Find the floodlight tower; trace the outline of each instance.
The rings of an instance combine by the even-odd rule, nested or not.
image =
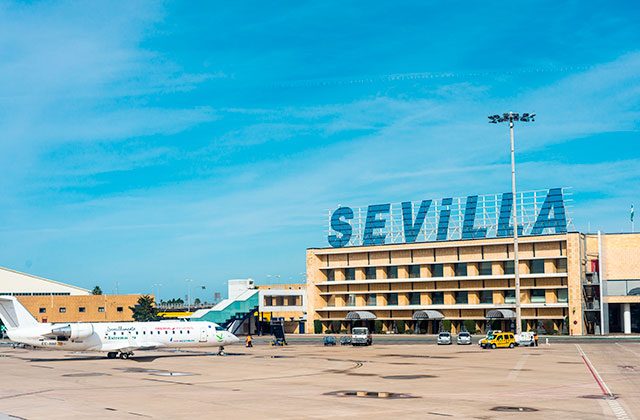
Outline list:
[[[521,311],[520,282],[519,267],[518,244],[517,200],[516,193],[515,149],[514,134],[514,121],[531,122],[535,122],[535,114],[523,113],[522,115],[512,112],[508,112],[501,115],[495,115],[489,116],[489,122],[495,124],[509,121],[511,152],[512,209],[514,249],[514,265],[515,287],[516,317],[516,334],[520,334],[522,330]]]

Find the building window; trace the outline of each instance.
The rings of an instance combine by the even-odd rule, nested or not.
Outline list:
[[[533,274],[541,274],[545,272],[544,265],[545,261],[543,260],[533,260],[531,261],[530,262],[530,273]]]
[[[103,307],[98,307],[98,311],[99,313],[103,313],[105,312],[105,308]]]
[[[556,262],[556,271],[560,273],[566,273],[567,271],[567,260],[563,258],[561,259],[557,259]]]
[[[493,292],[490,290],[483,290],[481,291],[480,292],[480,303],[483,304],[493,304]]]
[[[387,305],[392,306],[397,306],[398,304],[398,294],[396,293],[389,293],[387,296]]]
[[[409,277],[412,278],[420,278],[420,266],[418,265],[410,265],[409,268]]]
[[[432,295],[432,304],[436,305],[440,305],[444,304],[444,293],[442,292],[433,292]]]
[[[468,292],[466,291],[458,291],[456,292],[455,293],[455,300],[456,304],[468,304]]]
[[[443,277],[444,270],[443,269],[443,264],[434,264],[431,266],[432,276],[433,277]]]
[[[335,273],[333,269],[329,269],[331,270],[327,270],[326,275],[327,273],[327,281],[335,281]]]
[[[387,267],[387,278],[392,279],[397,279],[398,277],[398,267],[396,266],[391,266]]]
[[[86,311],[86,308],[84,307],[79,307],[78,310],[78,312],[83,313],[87,312]]]
[[[410,294],[409,292],[409,299],[410,305],[420,305],[420,293],[415,292],[411,292]]]
[[[515,290],[507,290],[504,292],[505,300],[504,298],[505,303],[511,303],[509,304],[515,303]]]
[[[558,289],[557,292],[557,301],[560,303],[567,303],[568,301],[568,289]]]
[[[377,304],[377,295],[375,294],[368,294],[367,297],[367,306],[376,306]]]
[[[39,308],[39,313],[42,314],[46,313],[46,308],[42,307]]]
[[[456,263],[455,265],[454,263],[455,275],[456,276],[467,276],[467,263]]]
[[[366,267],[365,270],[365,278],[368,279],[376,279],[376,267]]]
[[[514,267],[514,261],[504,261],[503,264],[504,274],[507,275],[511,275],[515,274]]]
[[[546,303],[545,290],[543,289],[533,289],[529,292],[531,292],[530,297],[531,295],[531,303]]]
[[[346,268],[345,271],[345,276],[346,280],[355,280],[355,269],[353,268]]]
[[[347,300],[347,306],[356,306],[356,295],[354,294],[349,294]]]
[[[479,274],[482,275],[492,275],[492,267],[491,262],[481,262],[479,265]]]
[[[123,307],[117,307],[117,312],[123,312]]]
[[[66,307],[60,307],[59,309],[59,313],[66,313]]]

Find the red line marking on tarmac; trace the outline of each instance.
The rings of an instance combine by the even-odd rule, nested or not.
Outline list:
[[[595,373],[590,365],[584,355],[580,355],[584,363],[587,367],[590,372],[600,388],[603,394],[603,395],[610,396],[610,395],[605,388],[603,384]]]

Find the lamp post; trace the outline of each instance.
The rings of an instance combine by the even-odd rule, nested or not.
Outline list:
[[[156,304],[157,306],[160,301],[160,286],[161,288],[162,284],[153,284],[153,286],[156,290]]]
[[[185,279],[185,283],[186,281],[188,285],[187,303],[187,307],[188,311],[190,311],[191,303],[191,285],[193,281],[192,279]]]
[[[520,334],[522,330],[521,311],[520,284],[519,266],[518,245],[518,232],[517,209],[516,184],[515,158],[514,121],[531,122],[535,121],[535,114],[523,113],[522,115],[512,112],[508,112],[501,115],[495,115],[489,116],[489,122],[495,124],[505,122],[509,122],[511,153],[511,172],[512,194],[512,199],[514,252],[515,297],[516,307],[516,334]]]

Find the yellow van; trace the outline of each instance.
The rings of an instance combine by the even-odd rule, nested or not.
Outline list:
[[[513,333],[509,332],[494,332],[488,336],[480,342],[480,346],[485,349],[490,348],[494,349],[497,348],[514,348],[516,344],[515,338]]]

